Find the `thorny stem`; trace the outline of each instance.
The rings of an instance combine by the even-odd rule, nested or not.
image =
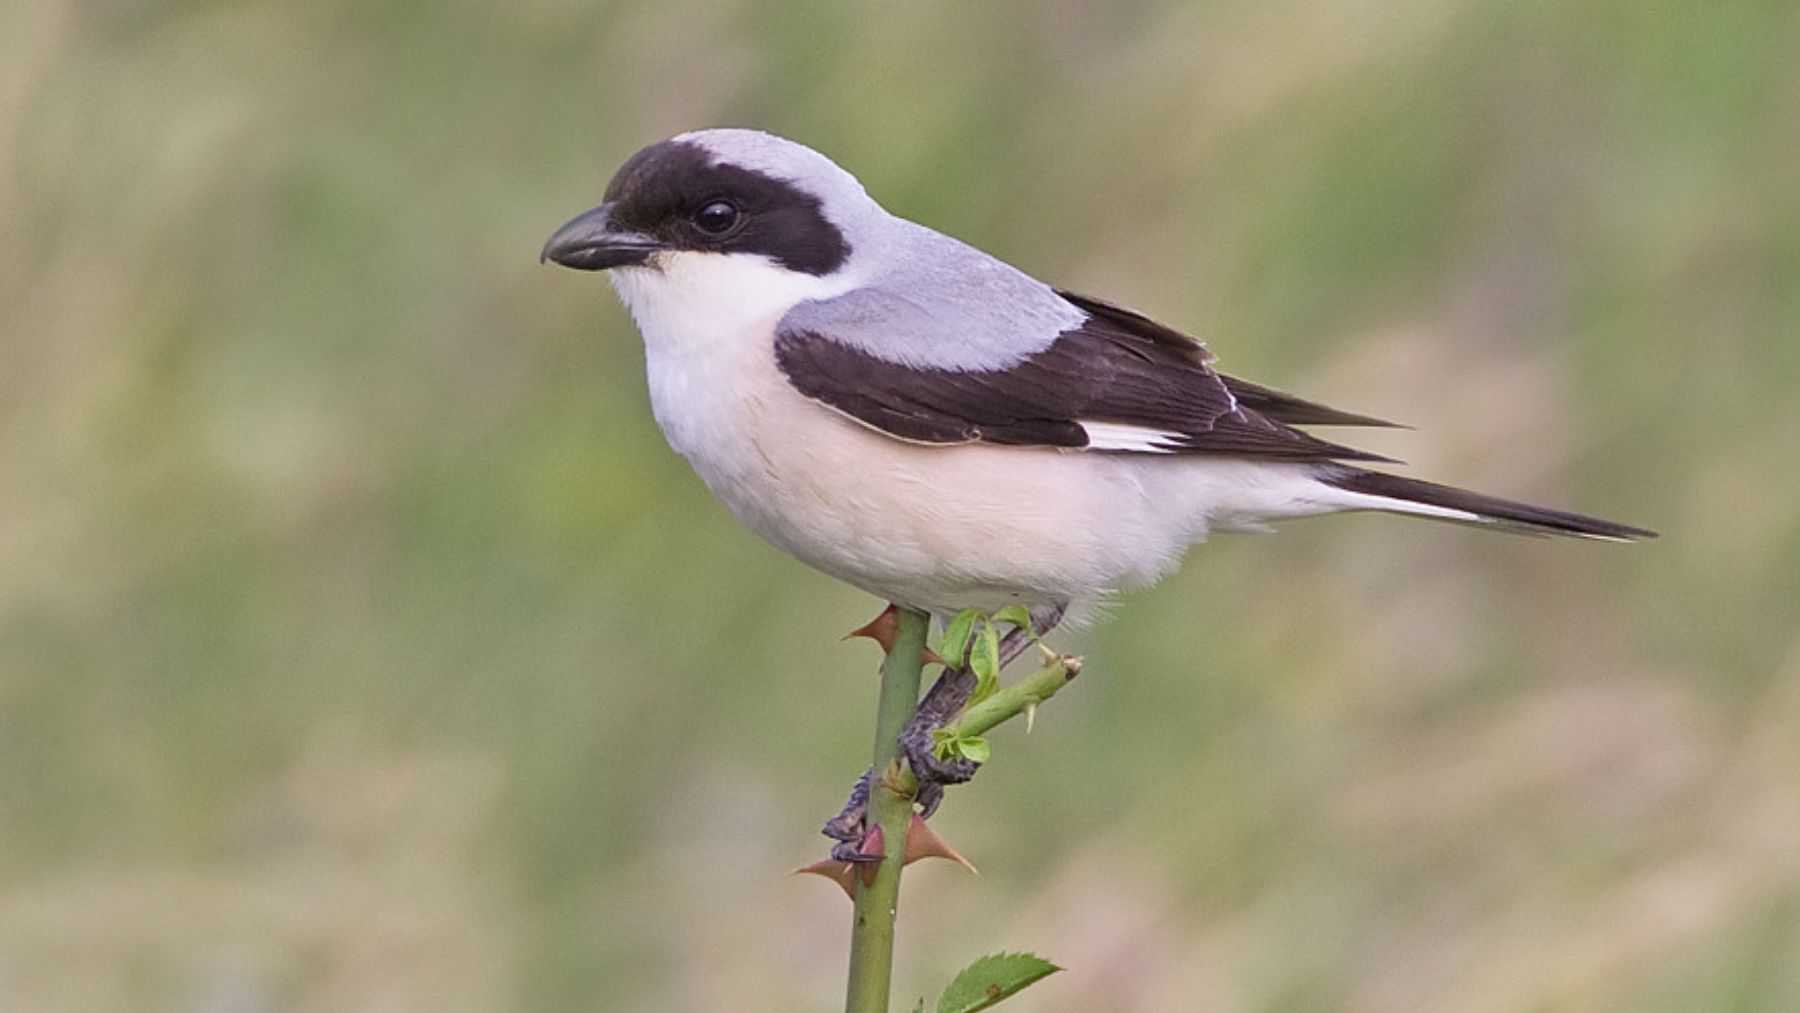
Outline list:
[[[846,1013],[887,1013],[891,986],[895,921],[905,846],[918,781],[905,766],[899,737],[917,710],[929,618],[922,612],[900,609],[893,647],[882,664],[876,731],[865,826],[882,829],[884,856],[870,881],[855,878],[854,915]],[[945,728],[957,737],[977,736],[1020,714],[1030,714],[1037,705],[1055,694],[1081,671],[1081,659],[1045,650],[1045,665],[970,707]]]
[[[985,699],[968,707],[960,719],[947,726],[948,731],[959,737],[978,736],[1048,699],[1079,674],[1082,664],[1080,658],[1046,652],[1046,665],[1029,675],[1001,688]]]
[[[869,826],[882,828],[885,854],[870,882],[856,881],[846,1013],[886,1013],[890,994],[895,922],[906,835],[912,813],[912,795],[896,783],[902,773],[900,738],[918,705],[925,643],[930,619],[922,612],[904,607],[899,610],[894,645],[882,664],[867,820]]]
[[[1029,675],[1003,687],[987,698],[970,706],[957,718],[944,726],[944,731],[953,739],[978,736],[1013,718],[1031,711],[1039,704],[1053,696],[1082,672],[1083,658],[1045,651],[1045,665]],[[917,790],[918,782],[910,770],[904,770],[891,780],[897,790],[909,794]]]

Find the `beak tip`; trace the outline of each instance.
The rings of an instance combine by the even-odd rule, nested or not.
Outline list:
[[[552,234],[544,243],[539,252],[538,261],[540,265],[551,263],[563,264],[561,254],[567,249],[569,245],[566,241],[569,230],[568,226],[564,226]]]
[[[651,237],[631,232],[615,230],[610,220],[612,204],[604,204],[571,220],[552,234],[540,251],[539,264],[550,262],[576,270],[594,271],[642,264],[660,248]]]

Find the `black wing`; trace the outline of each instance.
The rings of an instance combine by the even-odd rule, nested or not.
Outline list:
[[[1045,349],[1007,368],[983,371],[921,368],[890,361],[813,329],[791,329],[778,332],[775,348],[778,365],[798,391],[895,438],[933,444],[983,443],[1158,453],[1237,455],[1305,461],[1387,459],[1311,437],[1283,423],[1381,424],[1376,420],[1334,411],[1272,390],[1223,377],[1208,366],[1211,356],[1199,342],[1128,310],[1098,300],[1060,293],[1089,316],[1082,324],[1061,334]]]
[[[1287,425],[1317,425],[1404,428],[1395,423],[1370,416],[1346,412],[1302,399],[1282,391],[1219,373],[1219,379],[1240,405],[1273,421]],[[1056,294],[1098,319],[1104,319],[1111,325],[1168,345],[1178,353],[1198,348],[1202,363],[1211,363],[1215,357],[1197,340],[1134,311],[1106,301],[1058,289]]]

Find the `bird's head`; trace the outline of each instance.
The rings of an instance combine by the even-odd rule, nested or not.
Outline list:
[[[543,247],[541,259],[579,270],[609,270],[626,301],[635,304],[678,288],[689,299],[701,278],[755,276],[783,290],[806,291],[839,287],[862,237],[870,234],[884,213],[852,175],[812,148],[754,130],[714,129],[683,134],[640,150],[618,170],[605,191],[605,202],[559,228]],[[699,286],[721,292],[740,286]]]

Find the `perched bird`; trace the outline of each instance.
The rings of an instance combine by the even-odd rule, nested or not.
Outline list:
[[[653,413],[670,443],[741,522],[800,561],[893,603],[944,614],[1024,603],[1041,631],[1112,592],[1148,585],[1173,570],[1188,547],[1218,529],[1260,528],[1271,520],[1352,510],[1377,510],[1518,531],[1618,540],[1652,537],[1643,529],[1370,470],[1385,458],[1320,439],[1294,427],[1386,425],[1219,373],[1203,343],[1131,310],[1052,287],[981,251],[882,209],[853,175],[807,146],[748,129],[711,129],[684,134],[642,149],[617,171],[600,206],[565,224],[545,244],[541,258],[580,270],[605,270],[643,335]],[[921,705],[921,722],[962,705],[953,694]]]
[[[1379,510],[1516,530],[1617,540],[1651,537],[1647,530],[1370,470],[1382,458],[1303,434],[1295,425],[1385,425],[1216,372],[1202,343],[1119,305],[1053,288],[977,249],[884,210],[850,173],[806,146],[754,130],[714,129],[684,134],[638,151],[613,177],[602,204],[556,231],[541,256],[576,270],[605,270],[643,334],[653,412],[668,440],[740,522],[802,562],[896,604],[943,613],[1015,603],[1065,610],[1159,579],[1213,529],[1260,528],[1270,520],[1351,510]]]

